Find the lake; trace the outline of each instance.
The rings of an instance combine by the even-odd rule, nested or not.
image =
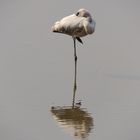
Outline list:
[[[139,15],[140,11],[140,3],[137,1],[130,1],[122,0],[122,2],[107,0],[107,2],[95,0],[91,2],[81,2],[79,7],[79,1],[64,1],[60,2],[56,5],[56,1],[51,0],[45,1],[22,0],[20,1],[15,0],[11,1],[6,0],[0,2],[0,67],[0,140],[45,140],[49,139],[74,140],[78,139],[83,140],[133,140],[139,140],[140,136],[139,132],[140,130],[140,76],[140,44],[139,40],[140,28],[140,19]],[[75,12],[83,6],[90,11],[95,19],[96,23],[96,30],[94,34],[87,37],[83,38],[83,45],[77,42],[77,54],[78,58],[77,65],[77,88],[74,96],[73,90],[74,88],[74,68],[73,41],[70,36],[51,33],[51,27],[55,21]]]

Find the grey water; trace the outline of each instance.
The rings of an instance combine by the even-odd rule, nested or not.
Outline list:
[[[102,0],[84,1],[65,1],[63,0],[58,3],[53,0],[41,1],[27,0],[12,0],[0,1],[0,140],[36,140],[49,139],[74,140],[78,139],[93,140],[98,140],[102,139],[107,140],[139,140],[140,136],[140,108],[140,54],[139,56],[140,48],[139,36],[140,32],[140,2],[124,0],[120,1],[114,0],[107,0],[106,2]],[[77,42],[77,88],[75,93],[75,97],[73,96],[74,80],[74,68],[73,41],[71,37],[65,35],[55,34],[51,32],[51,27],[55,21],[75,12],[82,7],[88,9],[95,19],[96,23],[96,30],[93,35],[83,38],[83,45]]]

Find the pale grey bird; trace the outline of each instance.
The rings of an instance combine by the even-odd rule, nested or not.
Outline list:
[[[72,36],[74,43],[74,49],[75,65],[75,73],[74,88],[73,101],[73,105],[74,107],[75,96],[76,86],[77,88],[76,83],[76,79],[77,67],[77,63],[76,46],[76,38],[80,43],[84,44],[83,43],[80,37],[83,37],[89,34],[90,34],[94,33],[95,29],[95,22],[92,17],[90,13],[86,10],[85,9],[82,9],[78,10],[76,14],[73,14],[69,16],[63,18],[59,21],[56,22],[52,27],[52,31],[58,33],[66,34]]]
[[[89,34],[92,34],[95,30],[95,22],[92,17],[90,13],[86,10],[85,9],[81,9],[79,10],[78,10],[76,14],[73,14],[69,16],[65,17],[59,21],[57,21],[54,25],[53,27],[52,25],[52,31],[55,32],[66,34],[72,36],[75,41],[76,38],[79,42],[83,43],[81,39],[79,38],[85,36]]]

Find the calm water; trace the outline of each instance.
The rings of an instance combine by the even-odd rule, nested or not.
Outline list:
[[[45,1],[23,0],[20,1],[16,0],[10,1],[6,0],[0,2],[0,92],[0,140],[53,140],[57,139],[66,140],[74,140],[78,139],[91,140],[139,140],[140,136],[140,110],[140,54],[139,56],[140,48],[139,38],[140,30],[140,20],[139,16],[140,10],[140,2],[136,1],[130,1],[122,0],[121,2],[108,0],[105,2],[102,0],[99,1],[95,0],[91,2],[81,2],[80,7],[78,1],[61,1],[54,10],[54,4],[57,2],[52,0]],[[84,45],[77,43],[77,53],[78,57],[77,70],[77,88],[74,100],[73,98],[74,72],[73,43],[72,39],[68,36],[51,33],[51,27],[56,20],[77,11],[81,7],[85,7],[95,16],[96,24],[96,31],[94,35],[83,38]]]

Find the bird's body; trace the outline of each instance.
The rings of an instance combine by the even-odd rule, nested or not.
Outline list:
[[[77,38],[83,37],[89,34],[92,34],[95,30],[95,22],[88,11],[84,9],[80,9],[76,14],[73,14],[69,16],[63,18],[59,21],[56,22],[52,28],[52,31],[55,32],[66,34],[71,36]]]

